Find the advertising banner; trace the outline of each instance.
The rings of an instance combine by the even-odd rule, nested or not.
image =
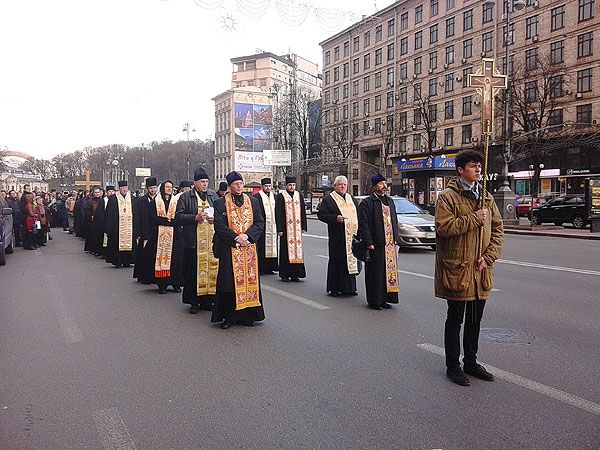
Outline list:
[[[263,150],[263,158],[265,166],[291,166],[291,150]]]
[[[235,117],[235,170],[243,171],[264,172],[270,171],[263,163],[263,151],[272,149],[273,143],[273,111],[271,105],[265,105],[246,103],[234,103]]]

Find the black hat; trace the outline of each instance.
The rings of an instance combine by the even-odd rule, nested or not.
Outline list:
[[[129,185],[128,184],[126,180],[122,180],[118,181],[118,183],[119,188],[120,187],[124,187]]]
[[[113,190],[114,192],[115,188],[113,185],[107,185],[105,189],[106,191],[111,190]]]
[[[221,191],[227,191],[228,186],[227,182],[223,181],[219,183],[219,187],[218,190]]]
[[[239,172],[233,171],[229,173],[226,176],[227,183],[230,185],[234,182],[237,181],[243,181],[243,178]]]
[[[272,182],[271,178],[262,178],[261,181],[261,185],[268,185],[272,184]]]
[[[194,181],[202,180],[204,179],[208,180],[209,178],[207,173],[204,168],[197,168],[194,173]]]
[[[146,187],[146,188],[150,187],[154,187],[158,186],[157,179],[153,177],[152,177],[145,179]]]
[[[188,180],[183,180],[185,181],[181,181],[179,185],[179,189],[181,189],[186,187],[190,188],[192,186],[193,182]]]
[[[371,177],[372,186],[374,186],[378,184],[378,183],[382,181],[386,181],[386,178],[382,175],[378,173]]]
[[[296,183],[296,177],[294,176],[286,176],[285,180],[286,184],[295,183]]]

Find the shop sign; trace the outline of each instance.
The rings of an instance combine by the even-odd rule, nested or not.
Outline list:
[[[412,158],[405,161],[399,161],[397,166],[399,172],[429,170],[433,169],[450,170],[455,170],[455,157],[427,157],[425,158]]]

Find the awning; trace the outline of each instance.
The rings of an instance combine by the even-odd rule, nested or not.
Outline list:
[[[511,176],[515,179],[529,179],[533,178],[534,172],[533,170],[526,170],[524,171],[512,172],[507,175]],[[560,169],[543,169],[540,174],[540,178],[554,178],[560,176]]]

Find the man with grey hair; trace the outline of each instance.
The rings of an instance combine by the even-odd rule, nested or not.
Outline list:
[[[327,294],[334,297],[353,295],[357,295],[356,288],[356,276],[358,272],[358,262],[352,253],[352,239],[358,230],[357,202],[351,195],[347,193],[348,181],[345,176],[341,175],[334,180],[334,191],[323,199],[318,209],[318,219],[328,225],[328,243],[329,257],[327,277]]]

